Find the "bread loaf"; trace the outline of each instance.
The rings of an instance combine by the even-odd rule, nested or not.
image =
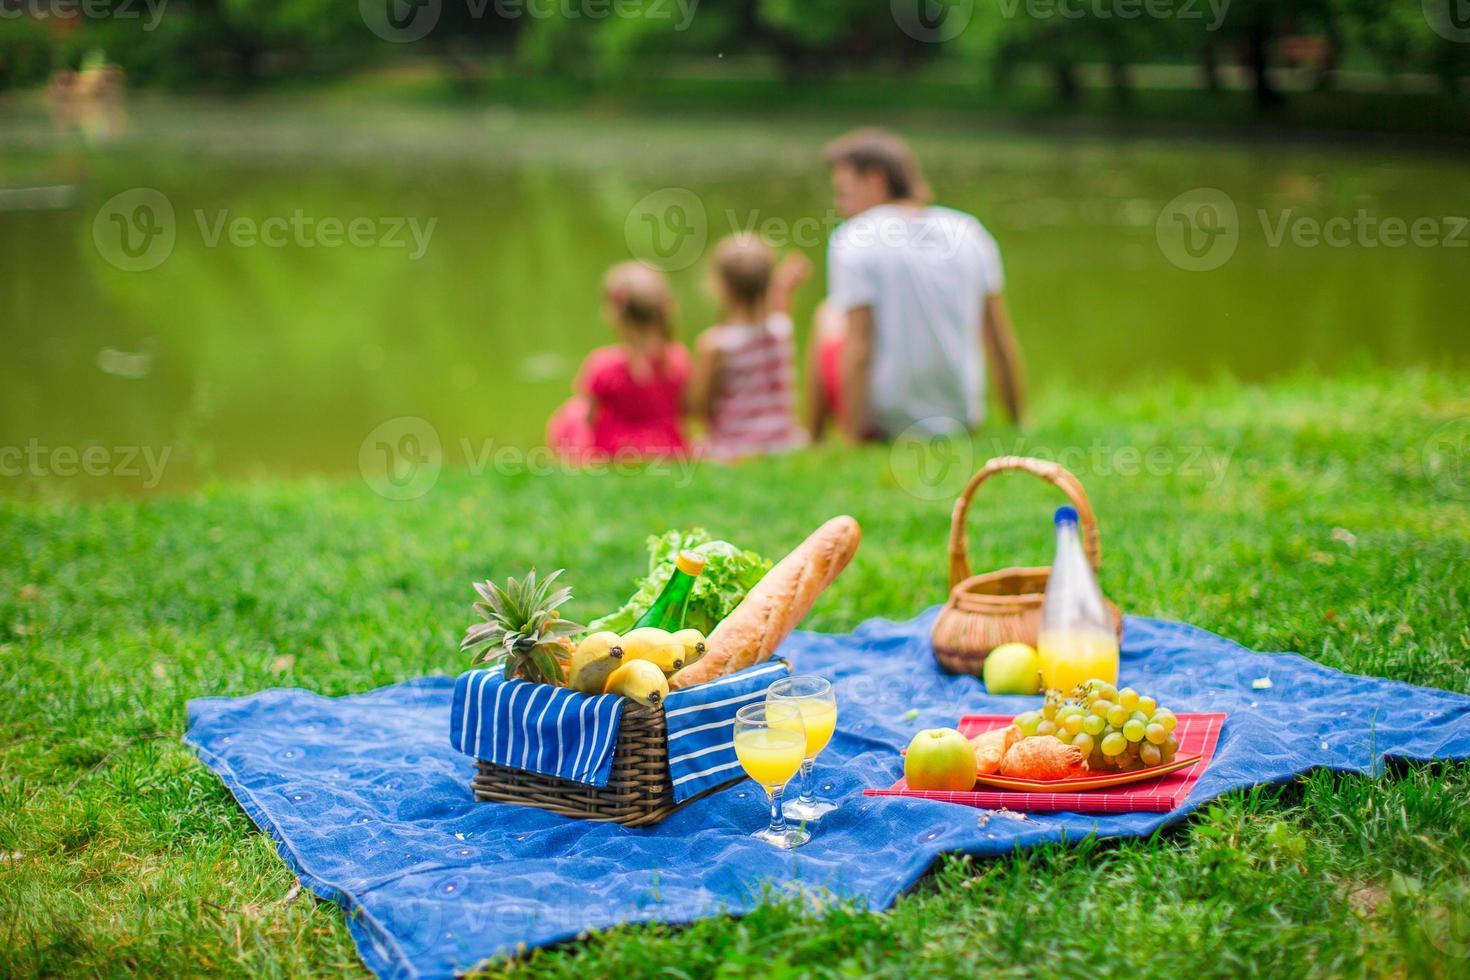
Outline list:
[[[724,676],[768,659],[810,610],[818,596],[850,562],[860,543],[861,533],[857,521],[849,516],[838,516],[826,522],[768,572],[729,615],[717,625],[706,641],[708,652],[695,663],[675,673],[670,679],[671,688],[677,690]]]

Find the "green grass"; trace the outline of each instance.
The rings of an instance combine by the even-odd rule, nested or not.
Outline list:
[[[361,973],[339,909],[290,892],[294,878],[217,781],[180,744],[187,698],[290,684],[338,694],[464,665],[456,647],[475,577],[566,565],[585,614],[614,604],[637,569],[644,533],[696,523],[775,554],[827,516],[846,510],[864,522],[865,542],[855,563],[813,612],[809,626],[840,631],[871,615],[905,617],[942,598],[949,487],[922,498],[903,491],[886,449],[832,449],[696,474],[690,484],[649,475],[446,475],[418,502],[386,502],[357,480],[225,484],[173,499],[78,504],[50,498],[0,503],[0,975]],[[994,861],[949,860],[883,916],[836,906],[820,917],[786,903],[680,928],[639,925],[492,965],[492,970],[571,976],[765,974],[903,975],[999,973],[1463,975],[1470,946],[1469,765],[1395,766],[1380,779],[1315,773],[1285,786],[1232,794],[1153,840],[1046,848]],[[1470,423],[1470,378],[1426,371],[1319,380],[1304,375],[1267,386],[1159,384],[1118,396],[1051,395],[1025,435],[999,428],[977,438],[977,455],[1068,448],[1103,520],[1105,589],[1128,611],[1188,620],[1264,650],[1296,650],[1332,666],[1470,693],[1469,462],[1438,450]],[[982,490],[970,521],[977,568],[1046,558],[1051,492],[1018,476]],[[1161,446],[1153,474],[1131,472],[1129,452]],[[1187,465],[1203,449],[1223,470]]]

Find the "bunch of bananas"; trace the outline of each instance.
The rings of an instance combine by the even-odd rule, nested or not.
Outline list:
[[[611,631],[593,633],[582,639],[570,659],[567,687],[589,694],[616,693],[648,706],[658,706],[669,692],[668,677],[681,668],[695,662],[706,650],[705,637],[697,629],[684,629],[673,633],[654,627],[641,627],[621,636]]]

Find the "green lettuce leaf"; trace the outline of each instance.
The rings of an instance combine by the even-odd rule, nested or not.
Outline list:
[[[752,551],[744,550],[726,541],[715,540],[701,527],[684,532],[674,530],[648,537],[649,573],[636,584],[636,591],[623,607],[588,624],[588,632],[608,631],[626,633],[655,600],[673,574],[677,555],[682,550],[690,548],[706,560],[703,572],[696,580],[687,609],[685,625],[708,635],[717,623],[728,615],[772,566],[772,562]]]

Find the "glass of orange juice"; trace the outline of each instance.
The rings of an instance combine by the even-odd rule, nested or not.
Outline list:
[[[768,690],[766,703],[789,703],[795,705],[802,715],[805,730],[806,746],[801,768],[800,797],[785,804],[784,813],[790,819],[813,823],[837,808],[834,802],[815,798],[813,773],[815,757],[829,744],[834,732],[837,716],[835,694],[829,681],[817,675],[797,675],[774,682]]]
[[[794,705],[787,703],[764,702],[747,705],[737,712],[734,728],[734,746],[737,757],[744,771],[765,789],[771,809],[770,825],[751,836],[786,849],[797,847],[809,840],[810,834],[805,829],[788,827],[782,810],[782,793],[785,786],[801,767],[806,748],[806,734],[801,712]]]

